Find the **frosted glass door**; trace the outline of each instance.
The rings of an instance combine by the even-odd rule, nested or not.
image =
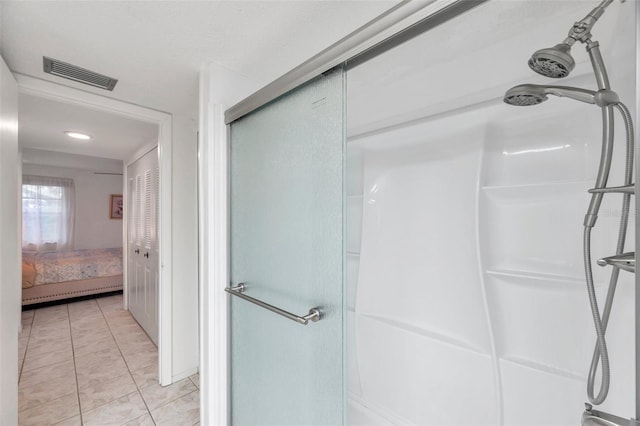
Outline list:
[[[343,273],[343,203],[344,103],[343,71],[339,69],[322,76],[233,123],[231,127],[230,199],[231,211],[231,285],[245,284],[244,294],[299,316],[308,315],[310,308],[319,308],[321,320],[304,325],[235,296],[230,296],[231,322],[231,417],[232,425],[339,425],[343,423],[344,404]]]

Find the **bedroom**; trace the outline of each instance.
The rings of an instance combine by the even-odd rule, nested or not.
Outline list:
[[[116,210],[123,207],[123,161],[130,162],[137,152],[155,146],[159,132],[155,125],[80,106],[23,93],[20,97],[20,113],[22,117],[19,140],[22,159],[22,196],[23,306],[118,290],[122,290],[123,210]],[[86,134],[88,139],[79,139],[69,135],[73,131]],[[83,265],[76,259],[76,255],[93,259]],[[59,284],[83,279],[94,279],[91,281]]]
[[[146,173],[137,166],[145,159],[157,160],[158,125],[69,103],[21,93],[19,99],[21,122],[19,141],[22,164],[22,330],[19,337],[19,405],[21,422],[37,422],[52,396],[75,395],[87,417],[117,396],[113,391],[144,385],[147,392],[158,387],[158,312],[157,308],[158,262],[157,250],[147,250],[154,254],[144,256],[145,242],[152,242],[157,249],[157,191],[157,173]],[[42,371],[53,365],[64,371],[63,365],[75,365],[76,374],[53,379],[48,386],[38,385]],[[135,273],[143,260],[154,273],[145,288],[135,285]],[[96,363],[103,365],[115,355],[123,368],[94,372]],[[145,310],[136,309],[136,302],[141,296],[152,302],[151,321],[147,320]],[[128,286],[128,311],[124,309],[123,277],[131,264]],[[89,135],[91,139],[76,139],[68,136],[69,130]],[[144,187],[124,186],[127,173],[130,181],[144,181]],[[129,238],[129,256],[123,248],[125,238]],[[56,415],[65,416],[66,410],[55,408]],[[59,392],[44,392],[54,384]],[[136,251],[134,245],[137,239],[144,242]]]
[[[122,161],[118,160],[27,148],[29,141],[24,141],[23,146],[23,229],[22,294],[23,310],[31,309],[40,303],[77,297],[100,291],[122,291],[122,217],[110,217],[110,200],[122,195]],[[109,277],[103,285],[84,285],[77,283],[70,285],[60,285],[61,282],[95,278],[100,276]],[[88,264],[71,263],[69,254],[94,258]],[[55,212],[50,211],[50,203],[55,203]],[[99,259],[100,254],[108,256],[106,260]],[[50,197],[57,198],[53,202]]]

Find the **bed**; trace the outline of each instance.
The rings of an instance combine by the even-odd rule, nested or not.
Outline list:
[[[24,251],[22,261],[22,306],[40,303],[121,290],[123,286],[122,269],[122,248],[108,248],[106,249],[91,249],[64,251],[36,252]]]

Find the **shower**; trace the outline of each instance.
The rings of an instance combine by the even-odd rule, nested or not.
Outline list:
[[[559,97],[565,97],[603,107],[611,105],[615,105],[619,103],[619,99],[617,94],[610,90],[601,90],[597,92],[585,89],[565,86],[549,86],[528,84],[524,84],[513,87],[506,92],[503,100],[505,103],[516,106],[524,106],[535,105],[545,101],[548,99],[547,95],[553,95]]]
[[[602,107],[618,103],[619,99],[615,92],[605,90],[597,92],[589,90],[578,88],[563,86],[548,86],[527,84],[523,84],[510,89],[505,93],[504,102],[511,105],[518,106],[525,106],[534,105],[546,101],[549,94],[560,97],[566,97],[588,103],[597,105]]]
[[[569,31],[567,38],[553,47],[535,51],[528,63],[529,67],[537,73],[549,78],[562,78],[568,76],[575,67],[575,61],[571,55],[571,47],[577,42],[584,44],[591,61],[597,84],[597,91],[574,87],[524,84],[511,88],[505,93],[504,102],[510,105],[521,106],[537,105],[547,100],[549,95],[569,98],[598,106],[602,109],[603,135],[601,156],[594,189],[589,190],[591,198],[584,220],[583,243],[584,270],[591,310],[597,338],[588,376],[587,395],[590,402],[583,416],[583,424],[596,425],[630,424],[627,420],[593,410],[591,404],[598,405],[604,402],[608,394],[610,382],[610,368],[605,333],[617,285],[620,269],[635,273],[635,253],[625,253],[624,249],[630,209],[630,199],[635,190],[632,179],[634,142],[631,116],[627,107],[619,101],[618,95],[611,90],[607,73],[598,42],[592,40],[591,29],[613,0],[604,0],[583,19],[575,23]],[[612,267],[605,303],[601,315],[595,292],[591,256],[591,232],[595,225],[604,194],[619,193],[623,195],[621,217],[615,255],[598,260],[597,265]],[[618,187],[607,187],[613,153],[614,137],[614,109],[620,112],[625,125],[626,137],[626,152],[624,184]],[[596,372],[601,363],[601,378],[599,390],[595,395]],[[618,419],[617,423],[610,421],[612,417]]]

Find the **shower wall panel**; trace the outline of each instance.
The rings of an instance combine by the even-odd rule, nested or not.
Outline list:
[[[350,194],[348,248],[350,390],[353,402],[394,424],[468,425],[573,424],[585,403],[586,374],[595,338],[582,272],[581,224],[591,183],[583,174],[590,157],[583,152],[598,146],[543,138],[526,143],[500,128],[520,128],[505,117],[509,107],[497,104],[395,129],[349,142],[351,154],[361,159],[363,194]],[[611,404],[631,415],[631,373],[623,374],[621,366],[630,367],[620,352],[632,350],[630,333],[609,333],[619,350],[612,349],[612,362],[620,372],[614,376]],[[594,248],[594,258],[614,252],[616,222],[604,217],[598,228],[599,242]],[[610,330],[632,324],[631,274],[622,275],[616,308],[628,314]],[[574,120],[579,139],[588,140],[600,130],[596,119],[585,123]],[[533,404],[553,414],[550,424],[520,414]],[[603,300],[608,269],[595,269],[599,297]],[[565,122],[572,117],[559,115],[563,106],[557,108],[557,120]],[[538,172],[533,165],[543,161],[546,173]],[[605,209],[615,210],[615,203],[609,201]]]
[[[494,372],[492,341],[479,269],[477,245],[476,184],[480,171],[483,139],[474,136],[483,129],[471,126],[447,136],[448,131],[425,124],[401,129],[392,134],[392,139],[401,143],[388,146],[388,135],[370,138],[363,153],[364,175],[363,214],[359,282],[367,284],[359,286],[355,303],[356,319],[355,329],[362,400],[386,407],[405,423],[453,425],[498,423],[497,384]],[[404,389],[391,395],[388,389]]]
[[[601,129],[599,108],[558,97],[536,107],[516,108],[501,103],[503,91],[518,83],[554,83],[533,74],[525,65],[530,52],[553,43],[596,2],[516,2],[492,1],[438,29],[348,72],[348,114],[349,132],[347,172],[348,220],[347,228],[349,425],[577,425],[586,399],[586,378],[595,340],[585,283],[582,256],[582,222],[599,162]],[[608,332],[612,373],[610,396],[600,409],[625,417],[634,416],[633,275],[622,272]],[[626,4],[614,3],[597,27],[614,88],[631,108],[634,102],[634,22]],[[621,195],[606,196],[594,234],[593,259],[611,255],[615,250]],[[558,84],[591,88],[595,85],[583,47],[575,46],[576,74]],[[624,153],[623,127],[618,124],[611,185],[621,185]],[[599,301],[603,301],[611,269],[593,266]],[[549,19],[525,35],[519,30],[543,15]],[[491,69],[480,66],[482,58],[494,58]],[[633,225],[626,248],[633,250]],[[491,29],[479,28],[478,22],[488,22]]]

